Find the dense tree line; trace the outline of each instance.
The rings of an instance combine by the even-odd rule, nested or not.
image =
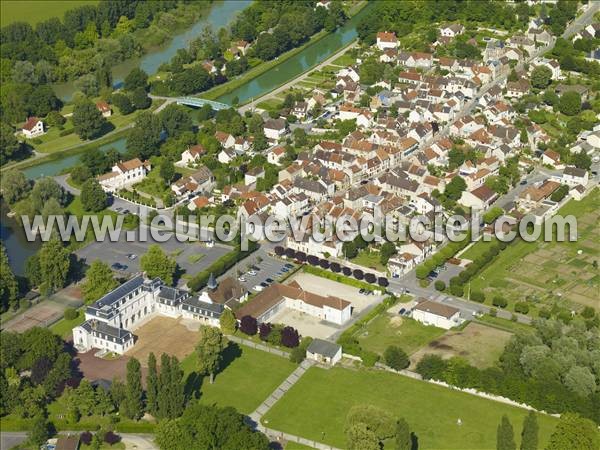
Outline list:
[[[479,369],[471,365],[464,358],[456,357],[446,361],[435,355],[425,355],[417,365],[417,371],[426,379],[437,379],[462,388],[470,387],[525,403],[550,413],[561,413],[572,412],[600,423],[600,364],[599,316],[589,307],[583,314],[571,319],[568,324],[561,321],[540,319],[534,322],[533,332],[514,335],[507,344],[500,358],[498,367]]]

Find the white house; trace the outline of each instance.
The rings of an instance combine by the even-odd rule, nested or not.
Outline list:
[[[376,45],[379,50],[383,51],[387,49],[394,49],[398,47],[398,40],[394,32],[377,32],[377,38]]]
[[[103,101],[100,101],[96,103],[96,107],[101,113],[103,117],[107,118],[111,116],[112,115],[112,111],[110,106],[107,102]]]
[[[269,151],[267,155],[267,161],[271,164],[279,165],[281,160],[285,155],[285,148],[281,146],[276,146]]]
[[[229,148],[224,148],[218,153],[217,157],[218,161],[222,163],[223,164],[228,164],[232,161],[238,156],[237,154],[233,149]]]
[[[36,117],[29,117],[25,123],[22,128],[22,132],[26,138],[31,139],[45,134],[44,125],[42,121]]]
[[[267,120],[264,124],[264,133],[267,139],[277,142],[285,136],[287,129],[287,125],[285,119],[280,118],[278,119],[271,119]]]
[[[219,142],[222,146],[224,148],[233,148],[235,144],[235,139],[231,134],[224,132],[220,131],[216,131],[215,133],[215,137]]]
[[[96,349],[122,354],[133,347],[135,343],[134,329],[148,318],[160,315],[176,318],[181,316],[199,321],[204,324],[219,327],[219,319],[225,308],[224,304],[212,301],[209,296],[198,297],[186,291],[166,286],[159,278],[150,280],[141,275],[137,275],[86,308],[84,323],[73,328],[73,344],[80,353]],[[212,276],[207,290],[216,290],[217,286]]]
[[[575,186],[580,185],[584,187],[587,186],[589,179],[588,172],[584,169],[578,168],[571,166],[567,166],[563,172],[561,182],[571,187]]]
[[[461,324],[460,313],[459,309],[447,305],[424,299],[423,299],[412,309],[412,318],[426,325],[431,325],[448,330]]]
[[[107,192],[114,192],[142,181],[151,170],[151,166],[149,161],[142,162],[138,157],[130,160],[122,162],[122,161],[114,165],[111,172],[98,176],[98,181],[102,188]]]
[[[306,351],[306,358],[322,364],[334,365],[342,359],[342,348],[340,345],[327,341],[321,339],[315,338],[308,347]]]
[[[206,166],[202,166],[191,175],[181,178],[171,185],[171,189],[175,195],[179,196],[192,194],[207,193],[211,192],[215,185],[215,178],[211,171]]]
[[[463,205],[470,208],[476,208],[482,210],[486,209],[497,199],[498,195],[487,186],[484,184],[471,191],[463,191],[460,198],[458,202]]]
[[[452,38],[453,38],[463,33],[465,29],[463,25],[455,23],[456,24],[452,24],[446,25],[440,28],[440,32],[441,36]]]
[[[193,164],[198,162],[200,158],[205,152],[205,150],[202,145],[198,144],[188,148],[183,152],[179,161],[174,165],[181,167],[186,167],[190,164]]]

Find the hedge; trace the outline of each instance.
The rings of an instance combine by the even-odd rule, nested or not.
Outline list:
[[[303,270],[308,273],[335,281],[344,284],[349,285],[361,289],[365,289],[370,291],[375,290],[382,290],[382,287],[377,285],[368,283],[368,282],[355,279],[336,273],[317,267],[308,265],[304,265]]]
[[[193,291],[198,291],[205,287],[211,274],[211,273],[216,277],[220,276],[240,261],[252,253],[258,248],[257,244],[251,241],[249,244],[249,249],[246,251],[242,251],[237,245],[232,252],[228,252],[204,270],[195,275],[186,285]]]

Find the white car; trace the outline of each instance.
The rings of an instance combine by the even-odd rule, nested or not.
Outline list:
[[[247,274],[251,276],[255,276],[257,273],[256,271],[252,270],[248,271]]]
[[[259,285],[254,286],[252,289],[257,292],[260,292],[264,290],[264,287],[259,284]]]
[[[238,276],[238,281],[242,282],[246,282],[246,278],[242,276],[240,276],[239,278]]]

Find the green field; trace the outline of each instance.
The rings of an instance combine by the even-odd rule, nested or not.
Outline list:
[[[85,318],[85,313],[84,308],[78,309],[78,315],[74,320],[61,319],[51,326],[49,328],[53,333],[58,335],[62,338],[66,340],[72,336],[72,329],[77,326],[84,322]]]
[[[361,250],[356,257],[350,260],[352,263],[381,272],[385,272],[386,270],[385,266],[381,263],[380,258],[380,253],[375,251]]]
[[[496,449],[496,430],[503,414],[507,414],[514,428],[518,447],[522,421],[528,411],[421,381],[381,371],[311,368],[274,406],[264,418],[263,423],[268,422],[269,427],[294,434],[342,448],[346,448],[344,429],[345,417],[352,406],[359,404],[372,404],[400,417],[405,418],[416,435],[420,449]],[[540,448],[544,448],[558,420],[549,416],[538,415]],[[462,425],[456,423],[460,417]]]
[[[13,22],[23,21],[33,25],[50,18],[55,17],[63,18],[65,11],[84,5],[97,4],[98,0],[24,0],[3,0],[0,2],[1,22],[1,26],[7,25]]]
[[[404,318],[399,315],[394,315],[385,313],[376,317],[355,335],[363,348],[373,351],[381,355],[389,345],[397,345],[409,354],[413,353],[433,340],[438,338],[444,334],[446,330],[432,326],[426,326],[415,320],[408,318]],[[401,309],[398,305],[396,309]]]
[[[576,242],[543,241],[542,237],[534,242],[517,241],[512,243],[497,256],[495,260],[471,280],[471,290],[483,290],[486,294],[486,303],[490,304],[494,295],[503,295],[509,302],[508,309],[512,309],[514,302],[528,300],[531,304],[540,303],[550,306],[555,302],[568,302],[568,307],[575,309],[590,305],[600,311],[597,295],[600,288],[600,275],[596,265],[600,263],[600,211],[597,207],[600,203],[600,190],[596,189],[581,201],[570,200],[556,213],[563,216],[573,215],[577,218],[578,238]],[[479,241],[461,256],[470,259],[486,250],[490,243]]]
[[[200,401],[204,403],[235,407],[240,413],[249,414],[255,410],[297,366],[286,359],[266,352],[248,347],[230,343],[224,354],[224,367],[221,373],[215,376],[214,384],[210,384],[208,378],[201,379],[194,373],[197,355],[193,353],[181,361],[188,387],[200,385]]]

